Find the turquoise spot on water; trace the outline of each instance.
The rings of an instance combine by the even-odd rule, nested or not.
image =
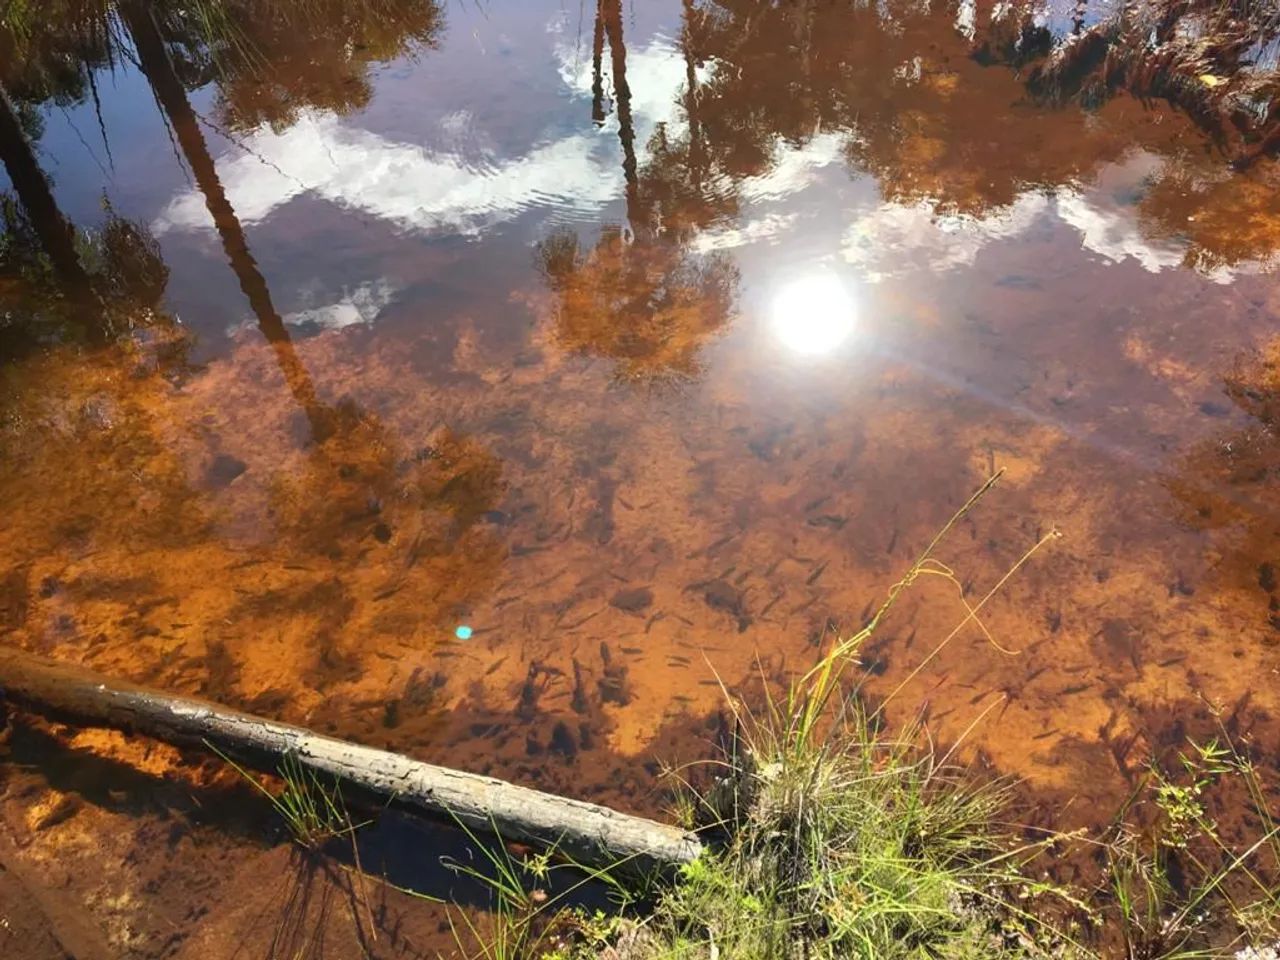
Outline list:
[[[459,640],[465,641],[471,639],[473,635],[473,629],[469,626],[464,624],[456,627],[455,632],[455,637]]]

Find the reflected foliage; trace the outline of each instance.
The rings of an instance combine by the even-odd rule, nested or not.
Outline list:
[[[307,108],[346,113],[367,105],[372,93],[369,74],[374,65],[437,45],[444,17],[433,0],[156,0],[145,5],[164,37],[175,70],[189,90],[214,82],[219,90],[219,121],[233,128],[250,128],[266,122],[279,129],[293,123]],[[111,0],[54,0],[36,5],[30,0],[0,0],[0,80],[24,113],[31,137],[39,139],[39,117],[29,106],[50,103],[69,106],[96,94],[94,72],[133,58]]]
[[[344,114],[367,106],[372,94],[369,73],[374,65],[435,46],[444,21],[438,6],[430,0],[210,0],[199,3],[173,1],[155,4],[159,28],[170,45],[176,68],[189,88],[212,80],[220,90],[219,120],[233,129],[247,129],[266,123],[279,130],[295,122],[309,108]]]
[[[1055,38],[1031,4],[976,4],[972,27],[960,29],[961,6],[952,0],[870,4],[774,3],[769,0],[692,0],[686,4],[681,47],[690,66],[683,104],[689,130],[677,142],[659,129],[640,186],[666,223],[704,225],[735,213],[742,181],[776,171],[779,158],[826,135],[838,137],[848,165],[875,176],[883,198],[906,205],[923,204],[940,214],[982,217],[1009,206],[1029,189],[1051,189],[1088,181],[1103,166],[1137,149],[1160,155],[1164,168],[1137,205],[1147,233],[1189,243],[1188,266],[1207,271],[1270,258],[1278,243],[1273,163],[1260,162],[1246,179],[1232,175],[1219,159],[1188,150],[1174,132],[1144,121],[1132,101],[1092,113],[1079,106],[1099,107],[1121,90],[1156,96],[1152,82],[1135,87],[1120,70],[1113,50],[1093,65],[1114,83],[1106,97],[1069,96],[1064,73],[1050,96],[1050,76],[1059,58],[1084,56],[1093,32],[1073,22],[1077,38]],[[1216,16],[1240,19],[1232,56],[1199,63],[1196,69],[1232,75],[1231,96],[1213,98],[1237,110],[1275,102],[1255,95],[1275,74],[1245,65],[1243,30],[1255,42],[1277,23],[1228,3]],[[1238,138],[1252,138],[1255,158],[1266,151],[1264,127],[1227,117]],[[1173,35],[1187,32],[1186,10],[1203,10],[1204,4],[1169,6]],[[1148,67],[1146,76],[1173,76],[1181,68]],[[1209,90],[1217,75],[1194,78],[1197,90]],[[1188,220],[1192,205],[1211,214]],[[1044,110],[1046,101],[1062,104],[1062,110]]]
[[[781,149],[803,147],[823,133],[840,135],[849,164],[876,176],[886,198],[906,203],[928,201],[947,211],[977,215],[1011,203],[1028,185],[1058,185],[1086,174],[1099,163],[1117,156],[1132,142],[1091,132],[1079,121],[1024,107],[1022,86],[1009,71],[985,69],[973,56],[973,44],[954,28],[954,4],[895,1],[876,5],[776,4],[763,0],[710,0],[691,13],[688,35],[699,59],[733,68],[715,69],[696,97],[696,120],[713,171],[736,180],[769,172]]]
[[[213,83],[219,92],[218,119],[231,127],[286,126],[308,108],[347,112],[369,102],[371,65],[435,44],[443,20],[438,6],[430,0],[164,0],[142,4],[135,0],[58,0],[38,5],[26,0],[0,1],[0,145],[15,195],[0,212],[0,294],[7,337],[25,324],[27,341],[41,340],[59,327],[65,337],[76,325],[101,337],[113,335],[146,318],[159,305],[167,275],[154,239],[139,225],[122,220],[110,211],[102,227],[88,232],[71,223],[59,209],[35,144],[43,133],[42,110],[98,98],[95,73],[124,61],[146,60],[152,84],[169,82],[157,95],[169,109],[166,118],[198,175],[213,166],[187,142],[201,134],[191,107],[175,118],[173,103],[186,104],[185,91]],[[138,47],[137,23],[148,24],[146,58]],[[100,129],[110,159],[108,130]]]
[[[1248,171],[1196,171],[1186,166],[1170,165],[1148,189],[1138,204],[1143,224],[1151,234],[1165,239],[1180,238],[1188,244],[1186,266],[1206,273],[1250,264],[1273,265],[1280,247],[1280,170],[1273,161],[1254,164]]]
[[[77,258],[87,277],[89,301],[71,294],[59,278],[25,210],[11,194],[0,194],[0,333],[13,357],[38,343],[109,339],[158,322],[172,323],[161,309],[169,273],[155,238],[145,226],[117,215],[104,200],[105,218],[96,229],[77,231],[74,239]]]
[[[46,103],[69,107],[95,94],[95,71],[113,66],[119,58],[118,36],[112,29],[109,0],[0,0],[0,83],[7,89],[22,113],[29,134],[37,140],[41,132],[39,116],[32,107]]]
[[[625,379],[654,380],[695,376],[699,370],[699,351],[728,321],[733,310],[738,276],[730,260],[720,256],[697,258],[673,243],[631,241],[620,227],[608,226],[592,249],[582,250],[577,234],[566,230],[546,238],[538,247],[539,266],[547,283],[556,296],[556,337],[565,349],[615,360],[618,374]]]
[[[622,9],[617,0],[597,0],[594,39],[593,120],[604,122],[602,69],[606,41],[609,49],[622,160],[628,228],[607,224],[592,248],[585,250],[576,231],[563,228],[538,243],[536,261],[544,280],[555,297],[555,338],[565,350],[612,359],[619,378],[652,382],[693,377],[700,371],[700,349],[728,323],[735,305],[738,275],[730,259],[721,255],[699,256],[687,247],[698,231],[737,212],[736,192],[710,166],[695,115],[698,96],[696,54],[686,48],[687,80],[683,104],[690,121],[683,137],[673,138],[665,125],[659,125],[649,140],[647,162],[640,164],[636,153]],[[684,38],[687,48],[691,38],[687,29]]]
[[[1141,98],[1162,98],[1179,107],[1246,164],[1280,144],[1280,111],[1274,105],[1280,82],[1274,63],[1260,62],[1260,53],[1280,41],[1280,15],[1273,5],[1254,0],[1182,0],[1176,3],[1123,5],[1119,12],[1058,49],[1029,75],[1028,87],[1036,96],[1056,102],[1075,100],[1093,107],[1123,91]]]

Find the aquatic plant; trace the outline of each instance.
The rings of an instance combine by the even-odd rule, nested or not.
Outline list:
[[[242,778],[264,796],[281,819],[293,842],[304,850],[317,852],[333,839],[348,838],[369,822],[354,823],[349,814],[338,782],[324,783],[317,772],[303,765],[295,754],[286,754],[278,771],[282,789],[274,793],[257,778],[213,745],[206,742],[206,746],[231,766]]]
[[[615,875],[615,868],[589,869],[577,864],[553,848],[521,857],[500,842],[495,845],[482,840],[465,823],[455,821],[480,857],[477,865],[445,857],[441,863],[460,876],[475,882],[490,894],[491,906],[487,922],[478,921],[465,911],[449,911],[448,925],[458,951],[469,960],[524,960],[535,957],[555,958],[607,947],[623,928],[618,913],[588,912],[571,904],[575,893],[592,884],[609,891],[620,911],[643,895],[623,884]],[[553,874],[573,872],[574,880],[552,893]],[[491,832],[500,838],[500,830],[495,822]]]
[[[274,793],[258,778],[206,740],[206,746],[231,766],[240,777],[265,797],[282,822],[300,857],[294,858],[285,887],[285,897],[274,926],[269,955],[299,960],[305,957],[324,957],[324,933],[328,923],[334,891],[340,891],[347,901],[355,942],[364,950],[365,941],[378,939],[356,835],[373,820],[355,822],[350,814],[338,780],[326,781],[318,772],[304,765],[295,753],[286,754],[277,770],[281,788]],[[334,841],[348,841],[353,867],[349,868],[323,855]]]
[[[1098,843],[1105,854],[1107,877],[1092,899],[1099,911],[1100,926],[1109,925],[1128,960],[1229,956],[1238,950],[1275,942],[1280,936],[1280,829],[1267,801],[1265,788],[1252,761],[1235,746],[1215,739],[1201,745],[1191,741],[1169,771],[1152,764]],[[1228,801],[1251,809],[1258,820],[1251,841],[1232,845],[1211,813],[1209,797],[1215,788],[1234,788],[1235,796]]]

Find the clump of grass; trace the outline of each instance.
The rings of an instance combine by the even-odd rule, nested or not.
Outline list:
[[[882,958],[1027,956],[1026,921],[1015,895],[1036,892],[1018,869],[1037,849],[1016,844],[992,828],[1006,796],[1003,784],[981,784],[937,762],[908,737],[891,740],[876,730],[866,712],[850,703],[823,740],[802,740],[768,726],[748,733],[750,754],[762,758],[749,776],[728,846],[685,867],[673,891],[661,901],[649,925],[648,945],[635,954],[648,960],[721,956],[757,960],[816,956]]]
[[[283,824],[296,851],[283,902],[268,952],[268,957],[288,957],[292,960],[324,955],[324,936],[335,891],[343,892],[349,908],[355,944],[364,956],[369,956],[368,943],[377,940],[377,931],[356,838],[357,832],[373,821],[353,822],[337,780],[328,780],[302,763],[297,753],[286,753],[276,771],[282,786],[274,793],[255,776],[206,740],[205,745],[233,768],[249,784],[266,797]],[[325,852],[338,839],[349,843],[354,869],[338,863],[339,871]]]
[[[214,752],[237,771],[243,779],[266,797],[286,828],[292,841],[306,852],[318,853],[331,841],[340,838],[354,838],[355,832],[368,823],[353,823],[341,793],[340,784],[335,781],[326,784],[318,773],[303,765],[294,753],[285,753],[277,772],[282,784],[280,791],[274,793],[240,765],[212,745],[207,744]]]

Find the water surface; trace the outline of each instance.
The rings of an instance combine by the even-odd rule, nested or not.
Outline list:
[[[7,61],[0,74],[27,139],[7,142],[5,188],[38,229],[10,229],[12,251],[43,251],[63,301],[51,305],[30,271],[5,273],[5,357],[0,384],[0,619],[10,643],[428,758],[643,810],[657,804],[650,759],[705,752],[720,685],[804,667],[833,636],[855,631],[952,511],[995,469],[1004,479],[940,551],[972,603],[1047,531],[1062,531],[983,610],[986,627],[949,635],[965,613],[955,583],[932,577],[909,595],[865,652],[869,689],[900,723],[923,714],[934,736],[1048,791],[1115,797],[1150,750],[1222,718],[1274,757],[1280,644],[1275,344],[1280,201],[1270,160],[1240,171],[1181,113],[1118,95],[1092,111],[1036,103],[1015,68],[980,52],[993,14],[987,5],[710,2],[385,3],[245,6],[219,47],[181,22],[123,3],[85,59]],[[81,286],[108,300],[109,323],[76,306]],[[24,178],[24,143],[48,190]],[[1073,25],[1057,8],[1039,14],[1056,31]]]

